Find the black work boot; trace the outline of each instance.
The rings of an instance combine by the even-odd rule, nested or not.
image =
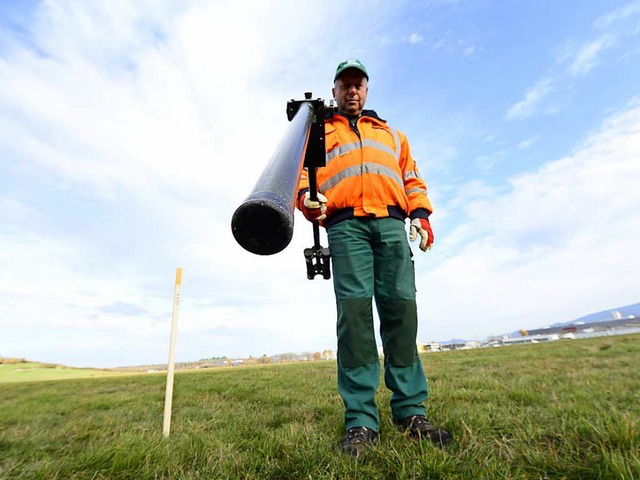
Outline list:
[[[421,439],[425,438],[429,440],[433,443],[441,447],[445,447],[452,442],[452,438],[448,432],[442,429],[432,426],[424,415],[413,415],[402,419],[394,419],[393,422],[399,429],[405,430],[410,437],[416,439]]]
[[[356,458],[362,455],[366,451],[367,447],[372,445],[378,441],[378,433],[375,431],[366,427],[353,427],[348,429],[346,434],[341,443],[340,449],[343,453],[348,454]]]

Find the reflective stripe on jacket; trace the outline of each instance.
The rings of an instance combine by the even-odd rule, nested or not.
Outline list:
[[[350,127],[348,119],[339,113],[325,121],[326,166],[317,170],[318,191],[327,197],[327,218],[323,223],[330,223],[332,215],[344,209],[352,209],[350,216],[363,216],[388,217],[391,210],[404,212],[404,218],[420,208],[428,215],[433,209],[427,194],[427,188],[411,155],[409,145],[404,134],[390,127],[371,110],[366,110],[356,123],[359,135]],[[299,189],[299,202],[302,202],[304,192],[308,190],[308,176],[305,168],[302,174]]]

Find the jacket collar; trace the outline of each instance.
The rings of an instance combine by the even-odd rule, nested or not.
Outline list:
[[[378,115],[374,110],[370,110],[364,109],[366,110],[363,110],[359,118],[362,117],[366,117],[371,118],[383,123],[387,123],[385,122],[387,121],[378,116]],[[337,113],[331,114],[333,115],[329,114],[327,118],[329,119],[335,117],[342,117],[348,120],[348,119],[344,114],[336,112]]]

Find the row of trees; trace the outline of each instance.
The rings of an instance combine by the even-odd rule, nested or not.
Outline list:
[[[1,357],[0,355],[0,364],[12,364],[27,363],[27,360],[23,358],[9,358]]]
[[[278,363],[290,362],[309,361],[331,360],[335,358],[335,353],[331,350],[328,349],[321,352],[289,353],[278,354],[270,357],[270,356],[265,355],[256,359],[250,358],[249,361],[253,360],[254,361],[261,364]]]

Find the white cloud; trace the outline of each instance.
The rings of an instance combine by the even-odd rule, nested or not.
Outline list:
[[[452,335],[484,336],[503,333],[519,328],[530,328],[560,321],[566,321],[591,312],[637,301],[639,259],[636,248],[640,240],[640,194],[636,186],[640,181],[640,104],[634,101],[630,108],[611,116],[570,155],[548,163],[535,172],[519,175],[511,179],[509,191],[492,195],[477,184],[474,190],[481,193],[473,200],[466,185],[460,189],[463,200],[444,208],[453,208],[461,203],[465,205],[467,218],[450,236],[441,240],[432,258],[420,258],[416,269],[423,270],[418,283],[429,287],[424,292],[423,339],[446,338]]]
[[[474,45],[468,45],[470,46],[465,46],[463,49],[463,55],[466,56],[471,56],[476,53],[477,49],[478,48]]]
[[[639,32],[637,23],[635,19],[640,13],[640,2],[635,1],[599,17],[594,24],[595,28],[602,32],[596,38],[585,41],[576,45],[575,42],[571,42],[564,50],[560,58],[561,63],[568,62],[567,73],[572,77],[584,75],[600,64],[605,62],[603,58],[607,50],[612,50],[617,46],[621,47],[622,56],[636,56],[638,52],[633,46],[637,43],[633,38],[637,36]]]
[[[534,138],[530,138],[522,141],[517,144],[517,148],[522,150],[530,148],[536,141],[536,139]]]
[[[636,1],[632,2],[604,15],[600,16],[595,23],[596,27],[603,29],[608,28],[612,25],[635,16],[640,15],[640,2]]]
[[[44,2],[21,38],[8,38],[0,54],[0,149],[7,188],[0,200],[4,223],[0,230],[0,269],[5,272],[0,281],[1,354],[76,364],[101,366],[164,361],[171,313],[174,268],[184,267],[183,303],[178,343],[183,360],[221,354],[273,353],[334,345],[334,303],[317,301],[316,295],[331,299],[331,282],[307,282],[302,250],[311,244],[311,229],[299,218],[293,241],[286,251],[273,257],[257,257],[239,248],[231,234],[230,221],[234,209],[249,194],[288,124],[284,111],[286,99],[309,90],[325,98],[331,87],[331,73],[338,62],[358,51],[364,58],[374,50],[366,38],[344,46],[340,38],[319,37],[309,24],[326,25],[348,7],[337,1],[303,7],[293,1],[247,6],[230,2],[137,3],[109,1],[80,4],[72,2]],[[386,5],[380,3],[363,22],[364,29],[375,32]],[[297,22],[282,23],[295,10]]]
[[[547,77],[541,79],[532,87],[526,92],[524,98],[510,107],[505,116],[507,120],[529,117],[536,113],[540,102],[549,95],[553,88],[553,82],[551,78]]]
[[[394,5],[378,1],[359,22],[362,30],[372,33],[345,43],[342,35],[319,36],[309,25],[338,25],[334,20],[350,18],[349,4],[337,1],[301,5],[293,0],[247,7],[233,2],[121,2],[45,2],[23,35],[12,39],[4,31],[0,60],[0,125],[1,183],[0,271],[11,273],[0,276],[0,353],[85,366],[161,362],[166,358],[175,267],[184,267],[178,346],[178,359],[330,348],[335,345],[335,315],[331,282],[306,280],[302,249],[311,244],[311,229],[299,214],[292,244],[277,256],[259,257],[240,249],[230,233],[230,220],[235,207],[248,195],[286,127],[284,101],[307,90],[327,99],[336,63],[357,53],[372,71],[386,63],[388,52],[378,52],[385,21]],[[499,286],[520,306],[526,299],[511,286],[525,285],[536,306],[540,295],[571,283],[585,299],[584,310],[595,304],[593,267],[578,262],[594,246],[611,286],[601,300],[615,303],[628,292],[615,281],[627,272],[617,267],[615,254],[628,251],[634,239],[633,188],[614,195],[616,182],[635,178],[622,159],[635,153],[630,134],[632,109],[612,120],[573,155],[533,174],[514,178],[509,190],[471,181],[453,201],[436,199],[450,208],[464,208],[472,220],[463,223],[431,253],[416,259],[431,275],[419,279],[431,289],[419,297],[427,312],[423,322],[458,309],[470,318],[480,307],[485,321],[469,326],[471,335],[499,330],[513,312],[491,285]],[[553,88],[551,77],[541,80],[510,111],[513,119],[533,114]],[[449,168],[456,156],[451,141],[428,155],[448,159],[437,168]],[[570,268],[588,275],[545,279],[544,268]],[[544,227],[553,230],[544,244],[535,233]],[[547,301],[548,313],[560,304],[555,296]],[[458,51],[470,48],[467,43],[450,43]],[[428,325],[438,339],[449,335]],[[297,22],[282,22],[294,10]],[[455,216],[444,207],[439,219]],[[544,262],[536,262],[539,252],[547,252]]]
[[[412,33],[409,37],[408,42],[411,44],[415,44],[420,43],[423,41],[423,37],[420,34],[416,33]]]
[[[579,50],[575,54],[571,63],[568,68],[569,74],[573,76],[587,74],[597,63],[597,58],[606,48],[611,47],[614,43],[613,37],[610,35],[603,35],[581,46]]]
[[[574,82],[576,78],[585,76],[598,66],[610,61],[605,55],[609,51],[615,51],[615,47],[624,47],[619,59],[626,59],[637,56],[638,48],[629,48],[637,43],[631,37],[637,36],[639,30],[636,22],[628,26],[625,22],[635,18],[640,12],[640,2],[633,2],[625,6],[599,17],[594,24],[600,32],[596,37],[581,41],[571,40],[561,49],[558,58],[557,65],[553,67],[553,73],[548,74],[535,83],[526,93],[523,99],[510,107],[504,117],[509,120],[533,116],[540,111],[540,103],[554,91],[563,91],[570,82]],[[548,113],[558,113],[558,106],[552,106],[544,110]]]

